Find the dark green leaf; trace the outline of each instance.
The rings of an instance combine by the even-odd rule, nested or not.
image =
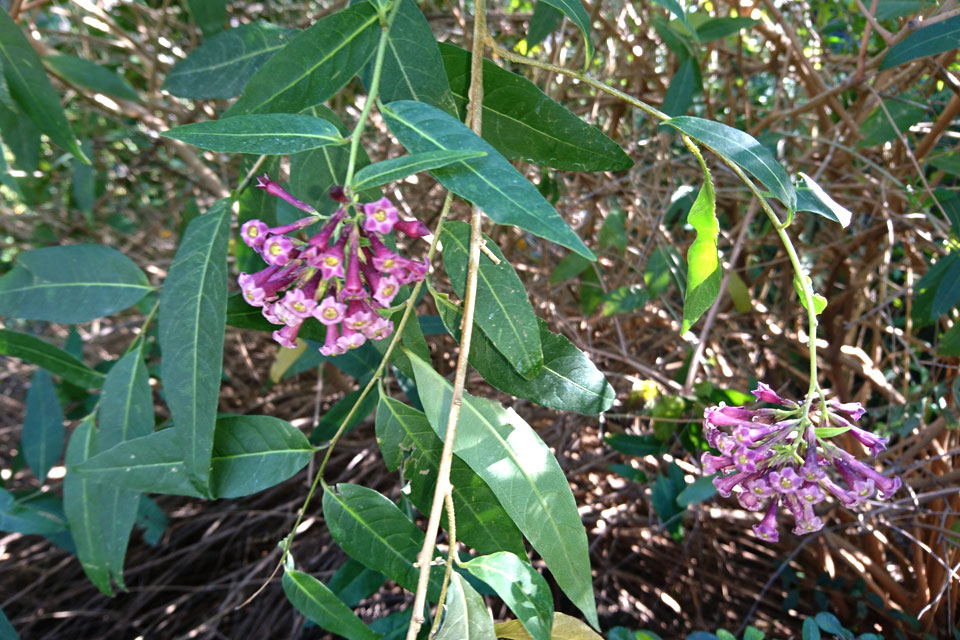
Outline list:
[[[802,627],[802,640],[821,640],[820,630],[814,618],[808,617],[804,619]]]
[[[65,149],[84,162],[89,162],[79,146],[67,120],[56,92],[50,82],[41,60],[22,31],[4,9],[0,11],[0,67],[3,71],[10,95],[17,105],[41,131],[47,134],[54,143]]]
[[[748,625],[744,632],[743,636],[743,640],[764,640],[765,634],[761,631],[755,627]]]
[[[343,140],[334,125],[324,119],[304,115],[279,113],[273,114],[244,115],[183,125],[162,133],[164,137],[173,138],[198,147],[220,152],[277,155],[286,155],[329,145],[343,144]]]
[[[704,176],[704,182],[697,197],[688,214],[687,221],[696,231],[696,237],[687,252],[687,286],[685,292],[681,333],[686,333],[713,304],[721,291],[722,277],[717,244],[719,224],[716,214],[716,201],[711,174],[705,163],[700,159],[701,168]]]
[[[456,115],[456,108],[434,35],[429,24],[414,0],[400,0],[401,4],[389,33],[379,87],[379,99],[384,102],[399,100],[413,100],[426,103],[443,110],[452,115]],[[371,61],[363,72],[363,81],[369,89],[374,65]]]
[[[705,20],[695,29],[701,43],[706,43],[733,35],[737,34],[744,29],[750,29],[760,21],[745,17],[718,17]]]
[[[484,60],[483,138],[509,159],[520,160],[570,171],[612,171],[628,169],[634,163],[620,147],[597,128],[588,124],[564,107],[547,96],[534,84],[525,78],[504,69],[489,60]],[[441,44],[440,49],[452,90],[460,108],[466,103],[470,77],[470,52],[449,44]]]
[[[58,461],[63,450],[65,435],[62,410],[50,375],[44,369],[38,369],[33,375],[26,397],[24,422],[21,436],[23,455],[30,468],[43,485],[51,467]]]
[[[323,415],[310,435],[310,442],[319,445],[331,439],[337,432],[343,424],[344,420],[359,398],[362,390],[358,389],[347,394],[332,405]],[[346,426],[345,433],[361,423],[373,412],[379,402],[379,391],[375,388],[363,399],[362,403]]]
[[[104,382],[104,375],[92,369],[65,351],[34,336],[0,328],[0,355],[15,357],[37,365],[81,388],[99,388]]]
[[[505,359],[524,379],[531,380],[539,374],[543,365],[543,359],[536,316],[528,299],[526,291],[515,270],[492,240],[484,234],[483,238],[487,249],[499,259],[499,264],[494,263],[489,256],[481,253],[478,274],[474,322]],[[451,220],[444,225],[441,236],[443,263],[454,291],[461,298],[465,296],[471,230],[469,224]]]
[[[579,0],[542,0],[561,11],[575,24],[582,34],[586,48],[585,64],[585,68],[588,67],[593,54],[593,47],[590,39],[591,31],[590,17]]]
[[[842,638],[853,638],[853,634],[842,626],[838,619],[832,614],[828,612],[821,612],[815,615],[815,620],[820,629],[827,632]]]
[[[715,152],[752,174],[790,210],[796,210],[796,195],[794,186],[786,172],[769,150],[747,133],[721,123],[688,116],[679,116],[663,123],[679,130],[707,146]]]
[[[248,23],[218,34],[206,41],[173,67],[166,76],[163,88],[175,96],[191,99],[229,99],[239,94],[248,80],[272,55],[286,44],[295,32],[264,22]]]
[[[629,455],[642,457],[649,455],[658,456],[665,452],[666,448],[660,439],[652,435],[637,435],[621,433],[613,433],[605,436],[606,443],[613,448],[621,452]]]
[[[0,279],[0,315],[21,318],[66,323],[84,322],[115,313],[132,305],[153,289],[138,266],[117,250],[104,246],[87,244],[47,247],[20,253],[16,267]]]
[[[19,533],[23,535],[44,535],[49,536],[59,534],[67,531],[67,522],[53,511],[39,508],[28,502],[18,502],[12,493],[0,487],[0,531]]]
[[[454,572],[451,576],[445,602],[445,610],[441,625],[435,636],[435,640],[497,640],[497,635],[494,631],[494,624],[482,598],[460,575]]]
[[[325,492],[323,498],[323,514],[332,536],[346,553],[366,566],[381,572],[401,586],[411,591],[416,589],[418,570],[414,565],[424,538],[424,533],[402,513],[398,507],[385,497],[373,490],[362,486],[346,483],[341,483]],[[437,566],[431,570],[431,580],[428,598],[436,603],[438,596],[444,568]]]
[[[139,101],[139,95],[123,76],[86,59],[68,55],[55,55],[42,58],[54,71],[58,75],[69,82],[79,87],[132,101]]]
[[[957,269],[956,264],[960,263],[960,253],[953,252],[941,257],[937,262],[933,264],[914,286],[916,294],[916,300],[910,315],[921,326],[925,326],[939,317],[940,313],[934,313],[934,300],[941,286],[949,288],[952,284],[948,281],[944,283],[946,274]]]
[[[605,294],[597,270],[592,266],[586,270],[581,274],[580,283],[580,306],[583,313],[586,317],[592,315],[603,301]]]
[[[593,625],[598,627],[586,535],[570,487],[556,459],[534,430],[511,409],[504,409],[498,403],[464,394],[457,436],[454,451],[486,482],[520,530],[544,560],[560,587]],[[452,397],[452,385],[427,363],[408,353],[415,370],[417,386],[431,425],[440,438],[444,436]]]
[[[163,355],[161,372],[165,399],[176,427],[185,464],[185,473],[202,493],[209,494],[210,460],[213,443],[221,374],[227,288],[227,252],[231,215],[229,202],[221,199],[205,214],[193,220],[189,225],[168,272],[159,303],[159,340]]]
[[[877,7],[875,17],[880,20],[892,19],[914,14],[924,9],[936,5],[935,0],[882,0]]]
[[[157,545],[168,525],[168,520],[159,505],[152,499],[144,495],[140,494],[140,499],[137,513],[136,526],[142,530],[143,536],[145,541],[152,546]]]
[[[953,357],[960,356],[960,322],[956,322],[953,326],[941,336],[939,347],[937,353],[944,356],[949,356]]]
[[[187,0],[187,4],[195,24],[200,28],[205,37],[210,37],[222,31],[227,18],[226,7],[226,0]]]
[[[291,569],[286,569],[282,579],[283,589],[288,599],[298,611],[325,630],[352,640],[376,640],[382,636],[370,630],[325,584],[305,573]]]
[[[493,588],[499,596],[521,622],[534,640],[550,640],[554,612],[552,596],[546,580],[526,561],[509,552],[501,552],[493,554],[481,556],[460,565],[471,574]]]
[[[699,35],[693,28],[689,21],[687,13],[684,8],[678,0],[652,0],[653,3],[663,7],[678,18],[685,29],[696,41]]]
[[[482,333],[474,332],[468,361],[486,381],[501,391],[554,409],[592,415],[606,411],[613,403],[615,392],[603,375],[585,354],[578,349],[564,336],[550,332],[543,320],[538,319],[538,329],[544,358],[542,371],[530,381],[516,374],[501,354]],[[450,333],[459,341],[461,312],[445,295],[434,293],[435,302]]]
[[[436,481],[443,445],[423,413],[387,396],[382,396],[377,412],[376,429],[377,439],[386,465],[391,471],[403,466],[403,474],[410,484],[409,500],[424,513],[429,513]],[[462,460],[455,455],[450,474],[455,511],[458,538],[482,553],[508,550],[521,554],[525,553],[520,533],[486,483]]]
[[[367,2],[360,2],[319,20],[311,27],[293,38],[285,47],[270,58],[248,81],[241,96],[224,115],[236,115],[256,113],[297,113],[309,107],[323,103],[354,77],[374,52],[380,33],[378,15],[373,5]]]
[[[897,139],[898,132],[906,134],[910,127],[919,122],[927,114],[927,110],[924,106],[914,103],[905,96],[901,99],[889,99],[883,101],[883,106],[877,106],[860,126],[861,139],[857,143],[858,148],[870,147]]]
[[[628,242],[626,227],[626,213],[621,209],[615,209],[608,214],[605,218],[598,234],[598,242],[602,248],[614,247],[621,255],[625,252]],[[559,269],[559,264],[554,273]],[[568,256],[563,259],[565,260],[571,256]],[[553,275],[550,276],[552,282]]]
[[[556,284],[577,276],[582,273],[591,266],[591,262],[579,254],[572,253],[566,256],[558,262],[550,276],[550,284]]]
[[[529,27],[527,37],[527,45],[528,49],[534,47],[544,40],[547,36],[558,28],[562,22],[564,14],[547,2],[538,1],[534,7],[534,11],[529,23]]]
[[[688,56],[681,64],[671,80],[663,101],[662,110],[667,116],[679,116],[687,112],[693,102],[695,94],[702,91],[702,81],[697,59],[693,56]]]
[[[633,285],[625,285],[611,291],[603,295],[603,300],[602,315],[607,316],[618,314],[630,313],[642,307],[650,298],[649,293],[645,290],[643,285],[637,284]]]
[[[690,32],[681,33],[670,23],[662,17],[654,14],[652,22],[655,31],[670,51],[682,59],[690,56],[694,54],[694,46],[692,41]]]
[[[234,292],[227,297],[226,323],[230,326],[237,328],[271,332],[277,329],[277,325],[272,324],[264,318],[260,308],[249,305],[240,292]],[[322,343],[325,336],[323,326],[318,323],[309,322],[303,325],[298,335],[305,340]]]
[[[352,558],[348,558],[338,569],[328,582],[328,587],[349,607],[355,606],[373,594],[382,586],[386,579],[384,575],[377,571],[368,568]]]
[[[89,216],[94,210],[96,195],[96,173],[92,164],[85,163],[74,157],[71,163],[72,174],[71,179],[71,193],[75,207]],[[94,155],[92,146],[89,140],[83,140],[80,144],[85,155],[91,159]]]
[[[19,640],[19,636],[7,617],[1,609],[0,611],[0,640]]]
[[[451,150],[420,153],[399,157],[379,162],[365,167],[355,173],[352,189],[356,191],[377,187],[422,171],[426,171],[442,167],[458,161],[481,157],[487,154],[480,151],[461,151]]]
[[[14,156],[13,166],[28,173],[36,170],[39,162],[41,141],[41,133],[27,116],[23,114],[15,104],[5,105],[0,101],[0,135]],[[5,88],[2,72],[0,72],[0,85]]]
[[[838,222],[843,228],[848,227],[852,219],[852,213],[847,209],[838,203],[831,197],[809,176],[801,172],[799,174],[804,180],[809,190],[809,194],[807,194],[807,206],[812,205],[811,211]],[[800,210],[799,193],[798,189],[798,210]],[[808,201],[813,199],[815,203]]]
[[[659,476],[651,491],[651,501],[661,523],[671,534],[676,540],[682,537],[682,520],[681,515],[685,512],[685,508],[678,505],[677,498],[685,486],[683,471],[677,466],[675,462],[671,462],[667,468],[668,474]]]
[[[960,260],[955,260],[946,272],[935,293],[931,310],[931,318],[936,318],[946,313],[955,307],[960,299]]]
[[[111,576],[105,543],[101,528],[101,511],[103,507],[101,492],[102,487],[73,473],[69,473],[64,477],[63,490],[65,512],[76,547],[78,558],[86,575],[97,588],[106,595],[112,596]],[[91,413],[72,433],[66,454],[66,465],[76,465],[82,463],[96,452],[97,447],[93,416]]]
[[[942,171],[955,176],[960,175],[960,153],[955,152],[951,152],[928,159],[928,164]]]
[[[492,147],[453,117],[429,105],[408,101],[397,101],[382,108],[383,115],[394,134],[411,153],[456,149],[484,151],[487,156],[458,162],[430,172],[448,189],[473,202],[497,223],[517,226],[543,238],[571,249],[590,259],[594,258],[593,254],[532,184]]]
[[[892,47],[881,62],[879,69],[883,70],[895,67],[919,58],[937,55],[957,48],[960,44],[960,16],[954,16],[926,27],[922,26]]]
[[[677,496],[676,501],[679,506],[684,507],[705,501],[717,494],[717,491],[713,484],[714,475],[698,478],[692,483],[687,485]]]

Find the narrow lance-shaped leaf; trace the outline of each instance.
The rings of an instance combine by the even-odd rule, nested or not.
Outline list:
[[[526,561],[509,552],[501,552],[475,558],[460,565],[472,575],[493,588],[535,640],[550,640],[554,613],[553,601],[549,586],[543,576]]]
[[[497,640],[497,635],[494,630],[494,623],[481,597],[464,578],[455,572],[451,576],[445,602],[445,610],[440,627],[435,636],[435,640]]]
[[[104,375],[88,366],[67,352],[34,336],[5,329],[0,329],[0,354],[21,359],[39,366],[73,384],[82,388],[99,388],[104,382]]]
[[[563,20],[564,14],[547,2],[538,0],[534,8],[534,12],[529,22],[529,27],[527,35],[527,44],[528,48],[532,48],[542,42],[547,36],[558,28]]]
[[[82,244],[48,247],[24,252],[17,257],[17,266],[0,279],[0,316],[4,316],[64,323],[79,323],[110,315],[134,304],[152,290],[143,271],[132,261],[117,250],[99,245]]]
[[[132,101],[139,101],[139,95],[123,76],[86,59],[68,55],[44,56],[43,61],[53,69],[55,73],[71,83],[79,87]]]
[[[65,435],[62,411],[51,376],[44,369],[38,369],[32,376],[25,403],[25,414],[22,435],[22,446],[24,459],[43,485],[51,467],[58,461],[63,450]]]
[[[425,104],[408,101],[397,101],[383,107],[382,112],[388,125],[403,145],[412,153],[442,150],[474,150],[487,152],[487,156],[458,162],[432,171],[432,175],[451,191],[473,202],[497,223],[517,226],[543,238],[571,249],[590,259],[594,259],[594,255],[534,186],[491,146],[456,119],[440,110]]]
[[[208,496],[211,458],[221,375],[227,288],[226,262],[230,223],[230,207],[227,200],[220,200],[205,214],[191,221],[169,271],[159,302],[159,340],[163,356],[161,371],[165,397],[180,439],[187,474],[198,490]]]
[[[38,128],[49,136],[52,141],[84,162],[90,162],[79,146],[64,113],[58,96],[49,80],[39,56],[32,47],[23,32],[5,10],[0,10],[0,63],[10,94],[14,101]]]
[[[382,394],[376,417],[376,436],[387,468],[392,471],[403,465],[403,474],[410,484],[409,500],[424,513],[429,513],[442,453],[443,443],[433,430],[424,413]],[[506,551],[522,555],[525,551],[520,533],[488,486],[463,460],[454,456],[450,473],[458,539],[482,553]]]
[[[687,112],[690,107],[697,92],[702,92],[702,80],[697,58],[691,55],[686,57],[680,65],[677,71],[672,78],[663,102],[662,111],[669,116],[680,116]]]
[[[324,146],[344,143],[342,138],[334,125],[324,119],[298,114],[261,114],[257,115],[244,115],[194,123],[177,127],[160,134],[205,149],[227,153],[278,155],[291,154]]]
[[[275,53],[283,48],[295,31],[281,28],[266,22],[256,22],[232,28],[207,40],[171,68],[165,79],[163,88],[175,96],[191,99],[229,99],[239,94],[250,77]]]
[[[77,556],[87,576],[99,590],[107,595],[113,596],[110,578],[110,571],[106,548],[101,528],[102,486],[69,472],[64,479],[63,489],[65,510],[72,536],[77,548]],[[97,446],[93,415],[92,414],[80,423],[71,436],[66,455],[66,465],[80,464],[94,454]]]
[[[806,174],[801,172],[799,175],[802,177],[809,188],[810,193],[816,200],[820,206],[815,209],[814,212],[829,218],[841,224],[843,228],[848,227],[852,219],[852,213],[847,209],[835,201],[830,195],[825,192],[815,180]],[[797,210],[801,209],[799,201]]]
[[[187,0],[187,5],[194,22],[201,30],[206,38],[222,31],[227,18],[226,7],[226,0]]]
[[[250,78],[241,96],[225,114],[229,116],[256,113],[295,113],[324,102],[331,97],[357,73],[372,55],[381,32],[376,9],[369,2],[359,2],[320,20],[311,27],[293,38],[284,48],[272,57]]]
[[[717,245],[717,240],[719,233],[719,223],[716,216],[716,202],[714,189],[710,172],[702,157],[698,157],[704,177],[704,183],[686,219],[696,232],[696,237],[687,252],[687,286],[685,292],[681,333],[686,333],[690,328],[713,304],[721,291],[722,277]]]
[[[292,569],[286,569],[282,579],[283,590],[291,604],[302,614],[325,630],[352,640],[377,640],[381,636],[370,629],[324,584],[308,574]]]
[[[406,589],[415,592],[419,571],[415,564],[425,534],[399,510],[396,505],[384,496],[373,490],[362,486],[342,482],[334,488],[328,488],[323,495],[323,514],[332,536],[346,553],[366,566],[379,571]],[[438,598],[444,568],[438,566],[432,569],[428,598],[435,603]]]
[[[677,0],[651,0],[656,4],[660,5],[676,16],[689,34],[696,41],[698,41],[698,33],[692,26],[689,21],[687,14],[682,4]]]
[[[577,27],[583,36],[586,52],[584,68],[588,67],[593,54],[593,47],[590,38],[591,32],[590,17],[586,10],[579,0],[542,0],[562,11]]]
[[[741,167],[752,174],[790,210],[796,210],[796,195],[794,185],[784,169],[769,150],[748,134],[738,129],[717,122],[689,116],[679,116],[663,123],[675,128],[707,146],[718,154]]]
[[[879,68],[883,70],[891,68],[919,58],[937,55],[957,48],[960,43],[960,14],[917,30],[892,47],[882,61]]]
[[[599,626],[594,598],[586,534],[569,484],[555,457],[531,427],[511,409],[505,409],[497,403],[464,394],[454,453],[464,460],[489,486],[520,530],[544,560],[559,586],[594,626]],[[415,371],[418,390],[428,418],[438,436],[444,437],[452,397],[452,385],[426,362],[408,352]]]
[[[629,156],[609,137],[551,98],[527,78],[502,68],[490,60],[483,60],[483,138],[509,159],[520,160],[570,171],[614,171],[628,169],[633,163]],[[448,78],[459,109],[465,115],[471,72],[471,52],[443,42],[440,49]]]
[[[379,162],[365,167],[356,172],[351,190],[356,191],[377,187],[422,171],[426,171],[442,167],[458,161],[481,157],[487,154],[481,151],[462,151],[450,150],[411,154]]]
[[[536,316],[528,299],[526,291],[515,270],[492,240],[484,235],[487,250],[493,253],[500,263],[496,263],[486,255],[481,255],[478,273],[474,322],[516,371],[527,380],[535,378],[542,371],[543,359]],[[469,223],[450,221],[444,225],[441,236],[443,263],[455,293],[462,298],[465,294],[471,230]]]
[[[590,415],[598,414],[610,408],[617,394],[590,359],[564,336],[549,331],[545,322],[538,318],[538,327],[544,360],[541,372],[531,380],[526,380],[516,373],[506,360],[481,331],[475,331],[471,340],[469,363],[485,380],[500,391],[554,409]],[[462,310],[444,294],[431,291],[443,323],[451,335],[459,341]]]

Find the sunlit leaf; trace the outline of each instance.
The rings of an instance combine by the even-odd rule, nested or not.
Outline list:
[[[481,556],[460,565],[465,570],[491,587],[523,624],[525,628],[535,640],[551,640],[551,632],[553,621],[553,601],[549,586],[544,578],[526,561],[509,552],[501,552],[493,554]]]
[[[461,575],[454,572],[451,576],[445,603],[445,610],[441,625],[435,636],[435,640],[498,640],[494,630],[494,624],[482,598]]]
[[[295,153],[329,145],[342,144],[343,140],[335,126],[325,119],[296,114],[260,114],[236,116],[200,122],[179,126],[162,133],[164,137],[176,139],[201,148],[228,153],[283,155]]]
[[[696,230],[696,237],[687,252],[687,283],[684,300],[681,334],[686,333],[696,322],[715,302],[721,290],[722,277],[717,244],[719,225],[716,214],[716,201],[711,174],[705,163],[700,160],[704,182],[698,195],[688,214],[687,221]]]

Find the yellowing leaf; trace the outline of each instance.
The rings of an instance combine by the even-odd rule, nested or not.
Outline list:
[[[551,640],[603,640],[602,636],[598,634],[585,623],[577,618],[561,613],[555,613],[554,616]],[[498,638],[509,640],[534,640],[518,620],[511,620],[495,624],[495,631]]]
[[[276,383],[280,382],[284,374],[307,348],[307,344],[304,340],[297,338],[296,347],[292,349],[283,348],[279,350],[269,372],[270,378],[272,382]]]

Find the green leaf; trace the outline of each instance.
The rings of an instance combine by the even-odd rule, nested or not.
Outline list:
[[[643,457],[649,455],[658,456],[666,451],[666,447],[660,439],[653,435],[637,435],[622,433],[613,433],[605,436],[605,440],[607,444],[618,451],[629,455]]]
[[[748,625],[744,632],[743,636],[743,640],[764,640],[765,634],[761,631],[755,627]]]
[[[760,21],[744,17],[717,17],[704,20],[695,30],[701,43],[708,43],[719,39],[738,34],[742,29],[750,29]]]
[[[507,158],[572,171],[615,171],[629,169],[634,163],[614,141],[542,92],[535,84],[521,76],[506,70],[488,60],[484,60],[483,138]],[[444,42],[440,48],[452,91],[462,112],[467,101],[470,81],[471,52]]]
[[[594,626],[598,626],[586,536],[570,486],[556,459],[534,430],[511,409],[505,409],[494,402],[464,394],[454,452],[485,480],[522,533],[544,560],[559,586]],[[427,363],[408,352],[414,368],[418,390],[431,426],[440,438],[444,437],[452,396],[451,384]]]
[[[681,539],[683,534],[682,515],[685,511],[685,507],[678,506],[677,498],[685,486],[683,471],[677,466],[675,462],[671,462],[667,469],[667,475],[659,475],[651,491],[651,500],[660,522],[675,539]]]
[[[650,298],[649,294],[641,284],[635,284],[633,285],[625,285],[610,291],[603,295],[602,305],[602,315],[607,316],[618,314],[630,313],[642,307]]]
[[[827,301],[825,297],[813,291],[813,297],[814,310],[817,316],[827,307]],[[793,280],[795,290],[804,309],[808,309],[806,299],[803,293],[801,282],[798,275],[795,274]],[[809,284],[811,281],[809,276],[805,275],[803,276]]]
[[[817,184],[814,179],[804,173],[800,172],[799,175],[803,178],[809,189],[810,195],[820,203],[820,208],[812,211],[834,220],[839,223],[845,228],[849,225],[852,219],[852,213],[847,209],[838,203]],[[799,209],[799,193],[798,191],[798,211]],[[824,212],[824,208],[830,214],[828,215]]]
[[[284,420],[268,416],[245,415],[218,418],[212,456],[211,484],[213,495],[219,498],[236,498],[256,493],[285,481],[307,465],[313,453],[313,448],[303,433]]]
[[[283,48],[296,31],[281,28],[266,22],[256,22],[238,26],[210,38],[171,68],[164,81],[163,88],[175,96],[191,99],[229,99],[239,94],[248,80],[274,53]]]
[[[549,284],[554,285],[579,275],[591,266],[591,261],[578,254],[569,254],[559,261],[550,276]]]
[[[577,618],[558,612],[554,614],[552,640],[603,640],[601,636],[596,633],[583,622]],[[519,620],[509,620],[495,624],[495,629],[498,638],[502,638],[506,640],[531,640],[531,636],[526,631]],[[646,640],[646,636],[637,635],[637,639],[642,638]],[[636,632],[640,635],[645,632]]]
[[[122,75],[83,58],[67,55],[44,56],[43,61],[53,69],[55,73],[72,84],[82,88],[132,101],[139,101],[139,94],[126,80]]]
[[[425,414],[382,394],[376,417],[376,436],[387,468],[392,471],[403,465],[403,475],[410,483],[409,499],[422,513],[429,513],[433,497],[443,444],[431,427]],[[520,533],[488,486],[463,460],[454,455],[450,475],[455,512],[458,538],[481,553],[490,553],[507,550],[520,554],[526,553]]]
[[[308,574],[292,569],[286,569],[282,579],[283,590],[291,604],[302,614],[325,630],[351,640],[376,640],[382,636],[371,630],[354,614],[352,610],[321,582]]]
[[[957,48],[960,43],[960,16],[954,16],[926,27],[922,26],[892,47],[880,63],[880,70],[892,68],[919,58],[937,55]]]
[[[443,110],[452,115],[456,115],[456,107],[437,44],[430,25],[421,12],[414,0],[400,0],[401,4],[388,35],[379,88],[379,99],[387,103],[397,100],[413,100],[426,103]],[[373,65],[370,61],[364,70],[363,80],[368,89],[372,81]]]
[[[39,366],[81,388],[99,388],[104,382],[103,374],[90,368],[82,362],[65,351],[34,336],[0,328],[0,354],[21,359]]]
[[[530,21],[526,40],[528,49],[532,48],[542,42],[548,35],[556,30],[562,22],[564,15],[563,13],[545,1],[537,1]]]
[[[352,558],[348,558],[337,570],[328,582],[329,589],[349,607],[356,606],[360,602],[373,594],[382,586],[386,579],[384,575],[377,571],[369,569]]]
[[[365,167],[355,173],[352,189],[356,192],[380,186],[422,171],[426,171],[446,166],[455,162],[481,157],[487,154],[481,151],[461,151],[451,150],[420,153],[403,156],[379,162]]]
[[[381,572],[407,590],[415,592],[419,569],[414,566],[425,534],[401,512],[399,508],[388,499],[374,490],[362,486],[341,482],[336,487],[325,490],[323,498],[323,514],[332,537],[346,553],[366,566]],[[434,602],[438,600],[443,567],[437,566],[432,569],[428,598]]]
[[[408,101],[397,101],[381,108],[384,118],[398,140],[412,153],[452,149],[485,151],[487,156],[458,162],[431,172],[436,179],[453,192],[473,202],[497,223],[517,226],[543,238],[571,249],[590,259],[595,256],[532,184],[492,147],[453,117],[429,105]]]
[[[151,546],[156,546],[167,528],[169,523],[163,511],[155,501],[145,495],[140,494],[140,500],[137,513],[136,526],[141,529],[144,540]]]
[[[497,640],[497,635],[494,630],[494,624],[482,598],[461,575],[454,572],[451,576],[445,602],[445,610],[441,625],[435,636],[435,640]]]
[[[67,473],[63,483],[64,509],[77,550],[77,556],[87,577],[104,594],[112,596],[111,576],[105,543],[101,527],[102,505],[100,486],[73,473]],[[66,465],[76,465],[82,463],[96,452],[96,435],[92,413],[72,433],[66,454]]]
[[[344,142],[335,126],[325,119],[302,115],[301,114],[271,114],[244,115],[183,125],[161,133],[164,137],[176,139],[200,148],[227,153],[286,155],[329,145],[340,144]]]
[[[26,397],[24,422],[22,432],[22,451],[27,464],[43,485],[51,467],[58,461],[63,450],[65,435],[62,410],[50,375],[44,369],[38,369],[33,375]]]
[[[232,498],[252,494],[285,481],[307,464],[313,449],[300,432],[283,420],[267,416],[223,416],[217,420],[217,430],[211,458],[211,474],[212,498]],[[72,468],[75,472],[96,482],[144,492],[203,497],[190,481],[185,471],[184,455],[179,443],[182,437],[177,432],[180,427],[173,427],[121,443]]]
[[[188,7],[195,24],[200,28],[205,37],[209,37],[222,31],[227,18],[226,5],[226,0],[187,0]]]
[[[677,17],[688,33],[697,41],[698,35],[697,31],[693,28],[689,21],[688,15],[683,6],[678,0],[653,0],[654,3],[664,8]]]
[[[0,137],[14,155],[13,167],[28,172],[36,171],[39,162],[41,139],[41,132],[32,122],[15,104],[6,105],[0,101]],[[7,87],[3,78],[2,70],[0,70],[0,89]]]
[[[802,627],[802,640],[821,640],[820,630],[814,618],[808,617],[804,619]]]
[[[675,128],[707,146],[718,154],[741,167],[752,174],[790,210],[796,210],[796,195],[794,186],[786,172],[769,150],[747,133],[721,123],[688,116],[679,116],[663,123]]]
[[[0,531],[19,533],[23,535],[55,535],[67,531],[66,521],[50,510],[41,509],[28,502],[20,502],[7,490],[0,488]]]
[[[79,146],[67,120],[56,92],[49,80],[40,58],[30,44],[23,32],[4,10],[0,10],[0,63],[11,98],[39,129],[48,135],[52,142],[65,149],[82,161],[90,163]]]
[[[0,611],[0,640],[19,640],[19,636],[7,617],[1,609]]]
[[[836,616],[828,612],[821,612],[815,615],[815,620],[817,624],[822,630],[842,638],[853,638],[853,634],[842,626]]]
[[[587,355],[575,347],[565,336],[550,332],[544,320],[538,319],[538,328],[543,354],[543,367],[538,375],[529,381],[517,374],[502,355],[481,332],[474,332],[471,342],[469,363],[485,380],[500,391],[558,410],[594,415],[609,409],[615,398],[615,392]],[[432,292],[442,319],[450,334],[459,342],[461,310],[444,295]]]
[[[149,374],[142,358],[142,339],[136,349],[126,354],[110,369],[105,382],[98,415],[97,453],[105,451],[121,442],[151,434],[154,426],[153,396],[149,383]],[[100,493],[101,532],[105,542],[108,565],[118,584],[123,587],[123,569],[129,537],[136,519],[140,498],[139,493],[116,487],[102,486]]]
[[[83,322],[110,315],[134,304],[152,289],[145,275],[135,263],[118,251],[104,246],[87,244],[58,246],[36,249],[19,254],[17,266],[0,279],[0,316],[65,323]]]
[[[849,211],[833,201],[826,193],[822,194],[846,213],[840,213],[841,217],[819,196],[811,188],[798,188],[796,192],[797,194],[797,206],[796,210],[799,212],[811,212],[838,224],[843,224],[841,218],[845,218],[852,215]]]
[[[679,116],[687,112],[693,102],[694,97],[697,92],[702,93],[702,79],[697,59],[693,56],[688,56],[680,65],[671,80],[663,101],[662,110],[668,116]]]
[[[493,554],[481,556],[460,565],[472,575],[490,586],[511,610],[535,640],[550,640],[554,614],[553,601],[549,586],[543,576],[526,561],[509,552],[501,552]]]
[[[934,263],[913,287],[917,297],[910,315],[920,326],[925,326],[939,317],[945,311],[941,306],[945,300],[940,293],[941,305],[935,309],[934,302],[941,287],[946,288],[951,286],[950,280],[945,280],[948,274],[956,273],[957,265],[960,261],[960,253],[953,252],[947,254]]]
[[[944,356],[949,356],[953,357],[960,356],[960,322],[956,322],[952,327],[941,336],[937,353]]]
[[[716,200],[710,171],[702,159],[699,159],[704,177],[704,183],[687,217],[687,222],[696,230],[696,237],[687,252],[687,286],[685,292],[681,333],[686,333],[696,322],[715,302],[721,290],[722,276],[717,245],[717,240],[719,233],[719,224],[716,214]]]
[[[248,81],[241,96],[225,114],[232,116],[256,113],[295,113],[326,101],[355,76],[374,52],[381,31],[376,9],[369,2],[359,2],[324,18],[293,38],[285,47],[270,58]]]
[[[857,148],[864,148],[882,144],[897,139],[898,132],[906,134],[910,127],[922,120],[927,113],[927,108],[910,100],[908,96],[903,96],[898,99],[885,99],[882,106],[877,106],[860,126],[861,139],[857,142]]]
[[[90,164],[85,163],[74,157],[71,162],[71,193],[74,206],[86,214],[89,221],[95,205],[96,195],[96,175],[95,168]],[[93,148],[89,140],[82,140],[80,146],[86,156],[90,157],[94,156]]]
[[[226,324],[233,327],[252,330],[271,332],[277,329],[277,325],[273,325],[263,317],[261,308],[249,305],[240,292],[230,293],[227,299]],[[323,343],[326,334],[322,324],[312,323],[304,323],[298,336],[306,340]]]
[[[687,485],[676,497],[676,501],[679,506],[685,507],[705,501],[717,494],[717,490],[713,484],[714,475],[697,478],[693,483]]]
[[[935,0],[882,0],[877,7],[875,17],[879,20],[883,20],[901,17],[911,15],[936,4]]]
[[[477,281],[474,322],[510,365],[525,379],[531,380],[541,372],[543,359],[536,316],[528,299],[526,291],[515,270],[492,240],[484,234],[483,238],[487,249],[499,259],[498,265],[487,255],[481,253]],[[450,221],[444,225],[441,235],[443,263],[454,291],[461,298],[465,296],[471,230],[469,223]]]
[[[590,17],[579,0],[542,0],[561,11],[575,24],[582,34],[586,48],[586,52],[584,68],[587,68],[593,55],[593,47],[590,39],[591,31]]]
[[[163,356],[161,371],[165,398],[179,437],[186,473],[201,493],[209,494],[210,463],[221,376],[227,288],[227,252],[231,215],[229,201],[225,199],[215,203],[207,213],[191,221],[170,267],[159,301],[159,341]]]
[[[598,241],[601,248],[614,247],[621,255],[625,252],[628,242],[626,227],[626,213],[621,209],[615,209],[608,214],[605,218],[598,234]],[[583,263],[585,268],[588,263]],[[571,256],[568,256],[563,259],[565,260]]]
[[[932,318],[936,318],[946,313],[955,307],[960,298],[960,260],[954,260],[947,270],[945,274],[936,289],[933,299],[930,316]]]

